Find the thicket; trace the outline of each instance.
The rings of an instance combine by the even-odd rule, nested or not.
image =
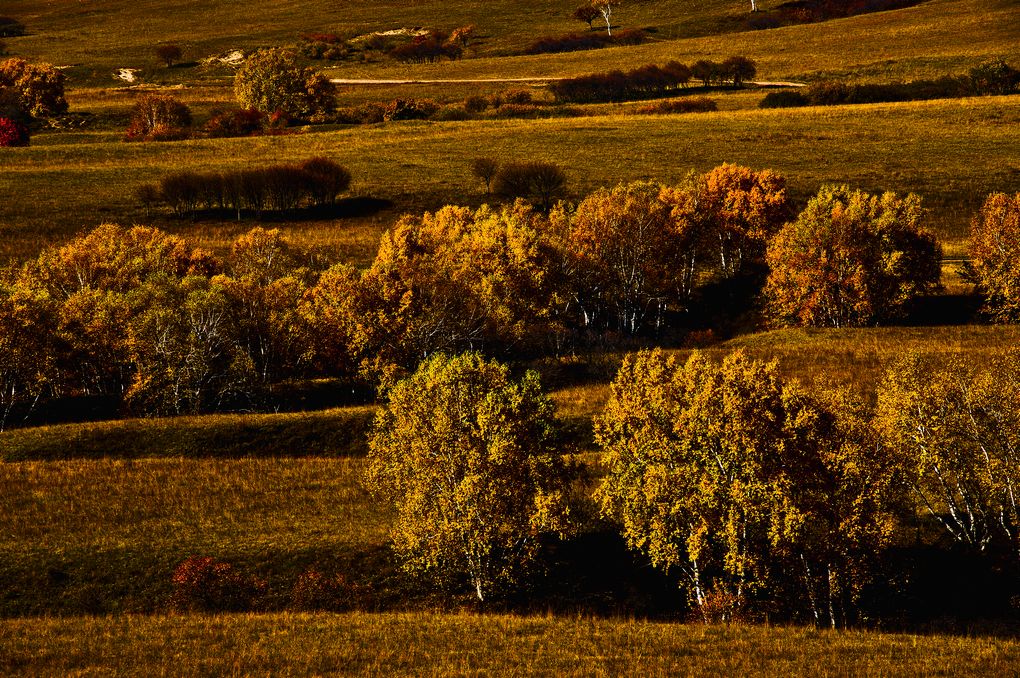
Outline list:
[[[132,108],[130,124],[126,132],[126,141],[163,141],[183,139],[189,137],[192,120],[190,109],[185,104],[175,97],[167,95],[146,94],[141,97]]]
[[[626,72],[618,70],[552,82],[548,87],[558,101],[583,103],[612,102],[633,99],[661,97],[688,88],[692,78],[700,79],[706,87],[726,82],[737,88],[755,76],[754,63],[743,57],[731,57],[721,63],[698,61],[691,67],[676,61],[671,61],[664,66],[648,65]]]
[[[559,36],[547,36],[536,39],[523,52],[530,55],[538,54],[559,53],[597,49],[611,46],[628,45],[636,45],[645,42],[647,38],[646,32],[639,29],[629,29],[612,34],[591,32],[585,34],[571,33]]]
[[[297,165],[281,165],[258,169],[216,173],[182,172],[165,176],[151,192],[178,216],[193,215],[201,210],[232,210],[240,220],[243,211],[249,211],[258,216],[267,211],[289,211],[304,206],[314,207],[335,204],[337,197],[349,187],[351,176],[345,168],[325,158],[314,158]]]

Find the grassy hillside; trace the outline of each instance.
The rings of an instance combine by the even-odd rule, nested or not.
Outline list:
[[[147,218],[133,196],[134,188],[177,170],[203,171],[265,165],[325,154],[350,167],[355,177],[352,193],[391,200],[395,209],[361,219],[285,223],[288,234],[301,244],[323,246],[342,258],[364,263],[374,256],[378,236],[400,212],[433,209],[446,203],[479,203],[486,197],[468,169],[472,157],[490,156],[503,160],[530,159],[555,161],[566,169],[574,195],[582,196],[599,185],[649,178],[675,182],[693,168],[702,171],[727,161],[786,173],[796,200],[804,200],[825,182],[846,182],[864,190],[918,191],[933,210],[932,229],[945,239],[960,239],[969,220],[989,191],[1016,190],[1020,169],[1015,151],[1020,144],[1020,96],[861,106],[725,112],[679,116],[605,116],[590,118],[442,123],[389,123],[330,132],[276,137],[126,144],[113,134],[81,140],[73,133],[43,137],[35,147],[8,150],[0,156],[0,194],[33,197],[0,202],[0,227],[6,235],[0,246],[0,258],[31,256],[44,245],[104,222],[153,223],[218,249],[253,224]]]
[[[667,0],[629,4],[617,10],[613,22],[620,28],[653,28],[653,40],[646,45],[563,55],[500,58],[521,49],[538,37],[588,29],[568,17],[577,3],[500,0],[493,2],[355,2],[339,5],[320,0],[272,2],[260,0],[242,6],[226,0],[179,0],[170,6],[150,0],[97,0],[69,9],[65,3],[42,5],[32,0],[7,0],[3,12],[21,18],[29,27],[31,35],[11,41],[18,54],[71,67],[72,82],[114,83],[113,71],[122,67],[142,68],[143,75],[157,80],[192,81],[211,74],[190,67],[167,72],[152,55],[155,44],[172,41],[184,46],[187,59],[198,59],[230,49],[294,44],[301,33],[312,31],[357,32],[420,26],[449,29],[474,22],[483,38],[475,51],[461,62],[409,68],[388,60],[343,64],[336,73],[345,77],[413,74],[419,77],[446,77],[570,75],[602,68],[625,67],[674,58],[685,60],[745,53],[758,61],[763,74],[771,78],[840,73],[871,79],[907,78],[959,70],[989,55],[1020,58],[1014,27],[1020,19],[1020,8],[1009,0],[931,0],[906,9],[771,30],[738,32],[749,15],[750,3],[727,0]],[[761,0],[763,11],[783,4],[777,0]],[[676,42],[693,35],[706,37]]]
[[[664,624],[638,621],[437,614],[329,615],[268,615],[140,617],[11,620],[0,623],[0,670],[8,675],[128,674],[307,675],[629,675],[836,676],[859,675],[976,676],[1014,674],[1020,666],[1020,642],[1002,639],[853,632],[828,632],[788,628]]]
[[[285,597],[298,574],[308,566],[383,575],[381,567],[358,564],[366,558],[386,558],[384,547],[389,516],[388,509],[369,499],[360,486],[360,459],[270,459],[203,460],[179,459],[158,460],[33,462],[0,464],[0,514],[5,517],[0,533],[0,616],[64,612],[78,613],[123,610],[149,610],[167,605],[173,569],[189,555],[208,555],[268,576],[275,593]]]

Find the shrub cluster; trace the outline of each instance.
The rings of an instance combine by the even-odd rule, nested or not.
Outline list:
[[[268,121],[268,115],[254,109],[237,109],[235,110],[218,110],[214,111],[204,127],[205,134],[211,138],[217,138],[251,136],[255,136],[267,131]]]
[[[555,37],[548,36],[540,38],[531,43],[525,50],[525,54],[533,55],[537,54],[560,53],[589,50],[612,46],[642,44],[647,38],[647,34],[638,28],[619,31],[613,35],[605,33],[588,33],[584,34],[572,33]]]
[[[986,95],[1003,95],[1016,92],[1020,86],[1020,71],[998,59],[985,62],[974,68],[965,76],[946,76],[933,80],[921,80],[902,83],[876,84],[859,84],[833,80],[814,83],[802,91],[788,91],[772,92],[765,96],[759,104],[760,108],[771,108],[805,106],[818,106],[913,101]]]
[[[673,60],[664,66],[649,65],[626,72],[618,70],[556,81],[550,84],[550,90],[557,100],[584,103],[621,101],[635,99],[660,97],[688,87],[692,77],[699,79],[707,86],[726,80],[735,86],[739,86],[744,81],[754,77],[754,63],[743,57],[731,57],[721,64],[704,61],[700,61],[690,67]]]
[[[168,95],[146,94],[139,98],[132,110],[130,123],[125,136],[126,141],[166,141],[183,139],[189,137],[192,120],[190,109],[182,102],[176,98]]]
[[[705,112],[712,112],[718,110],[717,101],[704,97],[697,97],[695,98],[663,101],[638,108],[636,112],[640,114],[675,114]]]
[[[175,213],[182,216],[193,214],[201,209],[231,210],[237,212],[239,218],[242,211],[247,210],[260,216],[265,210],[278,211],[292,210],[305,205],[310,206],[334,205],[337,197],[348,188],[351,178],[349,172],[341,166],[325,158],[314,158],[297,165],[280,165],[260,169],[218,173],[206,173],[182,172],[166,176],[160,181],[158,192],[160,199]]]
[[[231,565],[207,556],[193,556],[180,563],[173,573],[172,578],[173,591],[171,602],[174,608],[181,611],[230,612],[250,610],[265,593],[267,586],[265,581],[259,578],[243,575]]]
[[[426,34],[415,36],[410,42],[397,46],[388,53],[392,58],[405,63],[434,63],[445,57],[452,60],[459,59],[463,53],[462,43],[458,40],[452,40],[449,35],[441,31],[433,30]]]

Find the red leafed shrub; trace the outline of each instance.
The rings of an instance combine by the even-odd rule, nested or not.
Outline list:
[[[214,138],[252,136],[263,133],[267,124],[267,116],[263,113],[254,109],[239,109],[216,112],[205,125],[205,131],[208,136]]]
[[[0,147],[29,146],[29,131],[27,127],[9,118],[0,118]]]
[[[231,565],[207,556],[192,556],[181,563],[175,570],[172,577],[174,590],[172,601],[175,608],[182,610],[223,611],[238,611],[252,608],[266,591],[266,582],[258,578],[246,576],[239,572]]]
[[[341,611],[352,609],[355,591],[353,586],[341,575],[330,576],[311,568],[301,574],[296,581],[291,593],[291,604],[293,608],[301,610],[312,610]]]

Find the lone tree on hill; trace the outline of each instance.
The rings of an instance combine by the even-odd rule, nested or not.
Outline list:
[[[593,30],[593,23],[600,15],[600,11],[593,5],[589,3],[587,4],[583,4],[577,7],[572,14],[572,18],[583,23],[585,23],[589,26],[589,30]]]
[[[396,518],[392,530],[392,539],[408,570],[427,572],[445,577],[466,575],[480,602],[501,586],[511,585],[537,552],[539,535],[546,531],[561,532],[566,526],[566,469],[552,446],[553,406],[541,390],[537,374],[529,371],[520,381],[512,379],[507,366],[471,353],[450,358],[439,353],[424,363],[412,377],[397,384],[389,393],[389,402],[377,417],[370,439],[368,485],[396,504]]]
[[[166,63],[167,68],[172,67],[173,63],[181,60],[183,54],[180,47],[172,44],[162,45],[157,47],[155,51],[156,56],[162,61]]]

